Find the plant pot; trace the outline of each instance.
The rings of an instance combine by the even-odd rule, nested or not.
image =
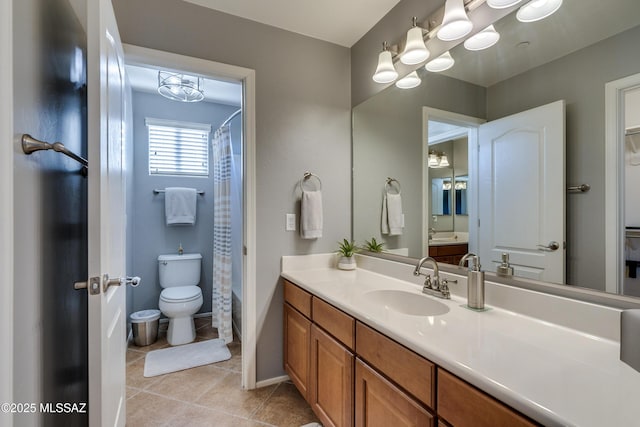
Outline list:
[[[338,261],[338,268],[342,270],[352,270],[356,269],[356,261],[354,256],[349,257],[341,256]]]

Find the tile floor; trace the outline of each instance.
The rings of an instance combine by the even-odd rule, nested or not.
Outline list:
[[[297,427],[319,421],[292,383],[286,382],[245,392],[241,388],[241,344],[236,340],[228,346],[232,355],[230,360],[151,378],[143,378],[145,354],[149,351],[167,347],[166,324],[160,324],[159,340],[151,346],[140,347],[130,344],[127,353],[127,427],[161,426],[182,427],[255,427],[262,426]],[[209,318],[196,318],[197,341],[216,338],[217,334]]]

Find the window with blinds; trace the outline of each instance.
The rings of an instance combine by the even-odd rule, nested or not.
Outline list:
[[[149,175],[172,175],[205,177],[209,175],[209,137],[212,126],[204,124],[181,122],[147,118],[146,123],[148,130],[149,152]]]

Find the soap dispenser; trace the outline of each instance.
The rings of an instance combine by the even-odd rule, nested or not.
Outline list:
[[[179,255],[183,255],[184,254],[184,250],[181,243],[179,244],[178,253]]]
[[[514,272],[514,268],[510,266],[509,259],[509,254],[505,252],[503,253],[502,254],[502,261],[501,265],[497,267],[496,272],[497,275],[502,276],[513,276]]]
[[[484,271],[481,271],[480,261],[478,256],[472,256],[469,260],[469,266],[467,282],[468,307],[477,310],[484,310]]]

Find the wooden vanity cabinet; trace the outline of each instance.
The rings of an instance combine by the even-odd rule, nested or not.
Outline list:
[[[433,257],[437,262],[445,263],[448,264],[457,265],[462,258],[468,251],[468,246],[467,242],[462,244],[440,245],[429,246],[429,256]]]
[[[438,379],[437,383],[438,397],[438,416],[444,419],[451,427],[528,427],[539,426],[537,424],[488,395],[443,369],[438,368]]]
[[[293,383],[307,401],[309,396],[310,364],[311,321],[305,317],[287,303],[284,304],[284,350],[283,354],[284,364],[284,368]]]
[[[356,362],[355,389],[355,427],[386,427],[390,426],[407,427],[435,427],[435,417],[413,399],[358,358]]]

